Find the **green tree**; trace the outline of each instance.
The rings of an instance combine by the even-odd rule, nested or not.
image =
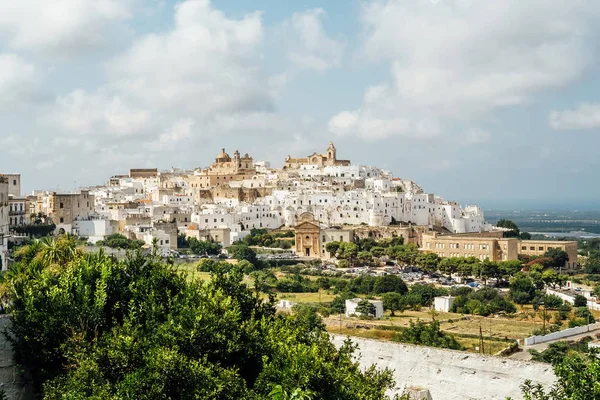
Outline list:
[[[347,260],[351,265],[358,254],[358,248],[356,244],[349,242],[341,242],[339,246],[337,254],[337,258],[343,259]]]
[[[525,400],[569,400],[600,399],[600,385],[597,384],[600,380],[600,360],[596,351],[592,351],[587,356],[572,352],[563,357],[558,358],[554,365],[554,372],[557,377],[557,382],[549,389],[544,388],[541,384],[534,384],[530,381],[526,381],[522,386],[522,391]]]
[[[586,307],[587,305],[587,299],[585,296],[577,294],[574,298],[574,307]]]
[[[338,241],[333,241],[325,244],[325,248],[328,253],[329,253],[331,257],[334,257],[336,254],[340,246],[340,242]]]
[[[505,228],[510,230],[503,232],[503,237],[507,238],[510,237],[519,237],[520,233],[520,231],[517,225],[512,221],[504,219],[500,219],[496,224],[497,227]]]
[[[256,256],[256,252],[248,246],[243,244],[237,244],[230,247],[229,248],[231,256],[239,261],[244,260],[248,261],[256,267],[258,265],[258,261]]]
[[[283,389],[282,385],[274,385],[273,390],[268,394],[272,400],[313,400],[314,392],[306,390],[303,390],[299,388],[294,389],[291,393]]]
[[[385,248],[380,246],[375,246],[371,248],[370,252],[373,258],[379,258],[385,255]]]
[[[209,281],[190,280],[156,257],[146,257],[137,252],[121,262],[101,254],[67,253],[63,256],[37,257],[44,250],[39,246],[24,264],[27,250],[5,277],[11,287],[10,312],[13,323],[9,333],[17,362],[29,371],[42,399],[190,399],[266,399],[277,384],[291,395],[300,387],[302,393],[314,392],[314,398],[325,399],[376,400],[385,399],[385,391],[394,387],[391,371],[372,368],[362,370],[354,359],[355,346],[348,341],[338,349],[331,343],[329,335],[313,312],[304,310],[290,315],[276,314],[272,297],[265,300],[262,294],[243,283],[243,271],[235,264],[226,270],[217,263]]]
[[[434,253],[422,253],[417,256],[415,261],[417,265],[424,271],[428,273],[432,273],[437,271],[438,265],[440,259],[438,255]]]
[[[551,248],[545,252],[544,257],[550,258],[552,261],[551,266],[556,269],[563,268],[568,260],[569,262],[569,257],[567,253],[563,250],[558,248]]]
[[[561,306],[563,305],[563,300],[559,297],[555,295],[549,294],[547,294],[543,296],[543,300],[544,304],[547,309],[557,309]]]
[[[551,269],[547,269],[542,272],[541,279],[543,281],[545,285],[551,286],[554,288],[559,280],[559,275],[555,270]]]
[[[438,296],[442,296],[448,294],[447,290],[441,288],[437,288],[432,285],[428,284],[413,284],[410,289],[410,295],[413,296],[412,298],[417,300],[419,305],[425,307],[429,306],[433,303],[433,299]]]
[[[362,265],[370,265],[370,264],[372,260],[372,256],[370,252],[368,251],[361,251],[357,253],[358,262]]]
[[[391,314],[391,316],[395,316],[395,311],[403,312],[405,308],[405,304],[403,296],[401,294],[394,292],[389,293],[384,293],[382,296],[383,305],[384,309],[389,310]]]
[[[482,262],[474,266],[472,270],[473,275],[477,276],[484,281],[485,285],[490,278],[496,277],[500,274],[499,271],[500,268],[498,263],[487,259]]]
[[[373,294],[379,294],[391,292],[395,292],[400,294],[404,294],[408,292],[408,288],[404,281],[397,275],[391,274],[376,278],[373,289]],[[365,294],[370,294],[369,292]]]
[[[376,314],[376,308],[372,303],[367,300],[362,299],[364,300],[359,301],[356,308],[356,312],[359,313],[364,316],[375,316]]]
[[[536,288],[530,278],[522,274],[518,274],[510,279],[510,295],[514,301],[518,304],[526,304],[531,302],[535,296],[536,292]]]
[[[438,266],[439,271],[443,274],[448,275],[448,277],[450,277],[458,271],[458,258],[454,257],[450,257],[446,258],[442,258],[439,263]]]
[[[452,335],[444,333],[440,329],[440,325],[439,321],[433,321],[429,323],[419,320],[414,323],[411,319],[409,328],[407,328],[394,336],[393,340],[405,343],[427,346],[445,348],[458,350],[462,350],[463,348]]]

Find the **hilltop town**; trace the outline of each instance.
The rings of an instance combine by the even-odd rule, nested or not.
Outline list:
[[[207,279],[211,285],[239,285],[230,295],[245,297],[251,287],[241,281],[251,279],[257,308],[264,302],[281,314],[309,312],[320,322],[310,329],[331,333],[334,343],[344,334],[358,338],[364,356],[383,367],[380,355],[388,345],[361,340],[375,338],[398,342],[509,357],[514,364],[531,359],[546,361],[553,350],[544,350],[564,338],[590,341],[589,332],[597,329],[598,291],[589,285],[582,290],[577,241],[532,240],[510,221],[487,223],[480,206],[465,206],[426,191],[413,181],[394,176],[391,172],[337,158],[337,150],[331,142],[323,154],[316,152],[305,157],[286,157],[280,169],[236,150],[231,157],[223,148],[210,166],[191,170],[160,171],[156,168],[132,168],[128,174],[109,176],[104,184],[82,188],[76,194],[37,190],[29,195],[22,195],[20,174],[0,174],[0,249],[2,270],[36,269],[40,265],[70,265],[85,276],[87,254],[93,254],[91,268],[102,268],[103,263],[126,269],[143,259],[146,266],[162,273],[175,263],[169,279],[191,278],[191,289],[203,293],[204,286],[194,287],[194,281]],[[439,377],[426,373],[419,348],[408,348],[406,354],[390,359],[396,381],[424,383],[433,394],[463,398],[456,377],[486,359],[456,362],[452,353],[439,352],[431,365],[448,370],[448,383],[442,391],[435,383]],[[502,378],[506,385],[493,392],[504,396],[519,393],[519,378],[502,372],[503,364],[495,364],[489,375],[476,376],[468,385],[472,394],[483,381]],[[527,377],[546,384],[553,382],[553,375],[536,367]],[[231,282],[222,281],[218,274],[234,269],[242,273],[230,275]],[[146,274],[134,274],[129,278],[145,282]],[[407,376],[400,372],[407,366],[412,370]],[[69,268],[57,272],[67,277]],[[143,250],[127,254],[124,249]],[[484,335],[483,323],[490,327]],[[46,290],[35,295],[44,298]]]
[[[209,167],[192,170],[131,169],[128,174],[108,177],[105,184],[82,189],[77,193],[38,191],[24,197],[21,192],[21,175],[5,173],[0,183],[0,237],[17,239],[35,232],[45,232],[51,225],[53,233],[68,233],[82,237],[93,245],[116,233],[158,247],[163,255],[177,254],[178,235],[217,242],[224,248],[250,234],[252,229],[274,230],[285,227],[295,229],[296,238],[293,250],[298,257],[330,258],[324,246],[331,241],[351,242],[355,237],[388,238],[401,235],[408,243],[415,243],[422,251],[433,252],[442,257],[475,257],[494,261],[515,260],[519,254],[542,255],[551,247],[558,246],[571,256],[565,268],[576,267],[576,244],[569,242],[554,243],[545,241],[520,244],[519,238],[503,238],[503,232],[485,221],[482,209],[474,204],[465,207],[424,190],[414,181],[397,177],[390,172],[371,166],[352,164],[350,160],[339,159],[335,145],[331,142],[324,153],[314,153],[304,157],[285,157],[283,168],[272,168],[269,162],[255,160],[249,155],[235,151],[231,157],[223,148]],[[6,268],[7,240],[0,239],[0,248],[3,259],[2,265]]]

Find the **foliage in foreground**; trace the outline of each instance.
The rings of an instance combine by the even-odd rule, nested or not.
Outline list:
[[[270,399],[277,384],[284,393],[309,393],[319,399],[385,399],[385,391],[394,386],[390,370],[380,371],[372,367],[362,371],[353,359],[355,347],[348,341],[339,350],[334,347],[319,320],[303,313],[292,315],[275,315],[273,300],[262,302],[260,295],[243,284],[241,270],[214,271],[211,280],[189,282],[172,268],[161,263],[158,259],[137,254],[119,262],[101,254],[84,254],[74,250],[67,237],[60,243],[61,252],[39,256],[39,250],[22,251],[18,262],[5,278],[12,291],[10,312],[14,323],[10,332],[17,361],[29,371],[43,399]]]
[[[596,351],[590,351],[588,355],[583,355],[573,352],[563,358],[556,360],[554,367],[554,371],[558,379],[557,383],[552,387],[546,390],[541,384],[535,384],[530,381],[526,381],[522,386],[522,390],[525,400],[587,400],[600,399],[600,360]]]

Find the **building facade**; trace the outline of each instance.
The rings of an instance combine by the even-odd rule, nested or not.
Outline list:
[[[0,174],[0,176],[4,176],[6,178],[8,186],[8,194],[12,196],[18,197],[21,196],[21,175],[19,174]]]
[[[5,176],[0,176],[0,255],[1,269],[6,271],[8,259],[7,261],[9,226],[9,179]]]
[[[350,166],[350,160],[337,160],[337,151],[333,143],[331,141],[325,153],[314,153],[306,157],[298,158],[287,157],[284,164],[287,169],[297,169],[303,166],[311,165],[319,167],[334,166]]]
[[[442,257],[475,257],[481,260],[502,261],[518,259],[518,255],[542,256],[550,249],[557,248],[566,252],[569,258],[563,267],[567,269],[575,269],[579,267],[577,259],[577,241],[571,241],[520,240],[516,238],[502,238],[502,231],[492,231],[473,234],[455,235],[441,235],[434,232],[422,234],[421,251],[433,252]]]
[[[11,228],[17,226],[22,226],[26,225],[30,223],[30,208],[28,199],[25,197],[18,197],[9,195],[9,225]]]
[[[547,251],[556,248],[564,251],[567,253],[569,260],[565,263],[564,268],[569,269],[575,269],[579,267],[579,264],[577,258],[577,241],[556,241],[534,240],[524,240],[519,243],[519,254],[534,256],[543,256]]]
[[[441,257],[474,257],[480,260],[501,261],[514,260],[518,259],[518,239],[514,238],[499,238],[492,235],[441,235],[435,232],[431,232],[422,234],[421,250],[425,252],[432,252]]]
[[[47,213],[48,217],[55,223],[58,229],[62,228],[70,234],[73,221],[78,218],[85,219],[92,217],[95,213],[94,196],[89,193],[89,190],[81,190],[81,193],[71,194],[60,194],[53,192],[48,194]]]

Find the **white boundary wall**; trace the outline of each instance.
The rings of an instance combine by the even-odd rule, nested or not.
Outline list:
[[[565,301],[569,302],[570,304],[574,304],[574,296],[571,296],[567,294],[549,289],[546,289],[546,293],[549,294],[555,295],[559,297]],[[588,300],[587,303],[587,307],[590,309],[596,310],[600,311],[600,305],[593,301]]]
[[[352,337],[351,341],[358,345],[359,360],[363,369],[375,364],[379,369],[392,368],[397,387],[387,395],[401,394],[406,386],[419,386],[429,390],[433,400],[504,400],[508,397],[515,399],[522,398],[520,386],[528,379],[535,383],[539,383],[548,388],[556,381],[551,364],[516,360],[493,356],[485,356],[471,353],[403,344],[399,343]],[[339,347],[347,337],[332,334],[332,342]]]
[[[536,344],[547,342],[555,340],[585,333],[600,329],[600,323],[596,323],[587,325],[573,328],[571,328],[560,331],[541,336],[541,335],[532,336],[524,339],[525,346],[530,346]]]

